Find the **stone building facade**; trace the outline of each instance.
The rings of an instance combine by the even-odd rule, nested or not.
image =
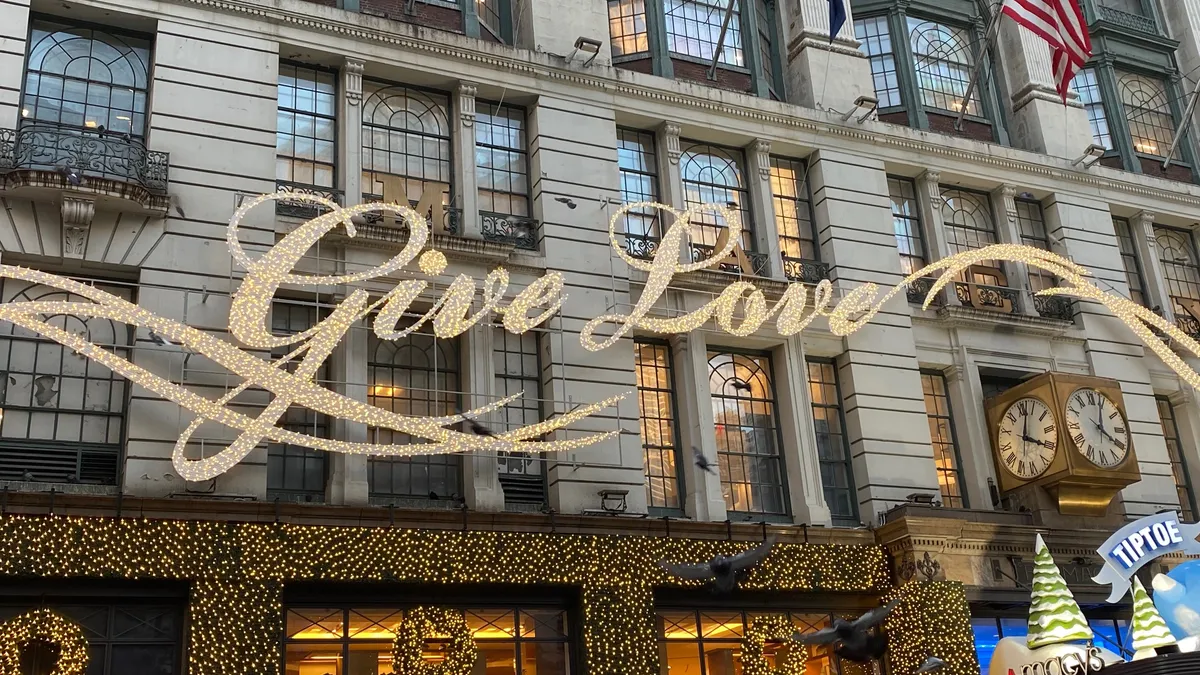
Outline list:
[[[229,301],[245,273],[228,256],[225,225],[245,197],[282,189],[320,194],[341,204],[406,200],[431,218],[433,245],[451,260],[439,283],[505,266],[519,288],[550,271],[564,274],[568,300],[550,322],[521,336],[484,323],[449,341],[421,332],[391,343],[358,324],[317,375],[318,383],[369,404],[418,415],[451,414],[523,390],[525,398],[485,421],[496,432],[537,422],[618,393],[636,392],[568,433],[620,431],[605,443],[550,457],[458,455],[392,460],[265,444],[218,479],[193,484],[174,473],[170,452],[191,418],[176,406],[30,333],[0,323],[5,375],[0,467],[9,512],[119,517],[135,504],[148,517],[443,529],[508,530],[751,540],[771,530],[787,542],[888,553],[888,577],[825,587],[853,595],[830,604],[812,596],[786,608],[814,625],[907,584],[949,583],[970,605],[979,655],[1019,617],[1035,530],[1043,532],[1103,634],[1122,640],[1122,625],[1084,574],[1114,524],[1169,508],[1196,515],[1190,467],[1200,466],[1200,410],[1192,389],[1100,305],[1033,295],[1058,280],[1013,262],[974,267],[923,309],[924,285],[898,295],[862,331],[838,338],[821,322],[793,337],[766,330],[738,338],[709,325],[682,335],[637,334],[599,352],[582,348],[578,333],[591,318],[632,308],[647,280],[614,252],[607,227],[623,202],[722,203],[738,213],[738,256],[676,279],[655,311],[667,318],[695,310],[740,278],[776,297],[791,283],[832,282],[837,298],[867,282],[890,288],[923,265],[992,243],[1026,244],[1058,253],[1091,270],[1100,285],[1156,311],[1190,335],[1200,335],[1200,260],[1196,245],[1200,167],[1191,133],[1167,161],[1200,67],[1200,1],[1081,0],[1096,51],[1065,105],[1056,93],[1046,44],[1008,20],[987,47],[988,4],[971,0],[853,0],[845,27],[831,38],[824,0],[125,0],[0,0],[0,261],[86,279],[153,312],[228,339]],[[1002,495],[984,400],[1045,371],[1118,380],[1141,480],[1123,489],[1105,517],[1062,517],[1042,493]],[[61,319],[146,370],[216,399],[238,384],[205,357],[118,323]],[[750,621],[747,607],[781,607],[750,597],[712,635],[659,612],[659,652],[625,671],[688,664],[704,675],[734,672],[729,644]],[[331,232],[305,259],[305,272],[348,273],[382,263],[404,242],[396,223],[370,221],[354,238]],[[272,308],[273,331],[300,333],[331,312],[349,287],[284,288]],[[242,241],[255,256],[319,211],[283,201],[252,210],[241,226]],[[283,426],[317,436],[371,443],[405,442],[399,434],[294,408]],[[635,258],[651,257],[672,216],[648,207],[617,216],[618,245]],[[352,635],[292,659],[292,637],[275,646],[286,672],[307,674],[327,660],[354,674]],[[693,219],[684,255],[701,261],[723,240],[724,218]],[[529,664],[517,638],[513,669],[576,672],[601,662],[542,653]],[[234,431],[206,422],[188,446],[196,458],[234,440]],[[0,302],[67,298],[26,283],[4,279]],[[328,597],[307,588],[279,602],[319,608]],[[214,662],[180,652],[158,658],[218,673]],[[251,388],[233,405],[261,411],[269,397]],[[982,60],[981,85],[964,104],[968,78]],[[854,670],[827,655],[818,668]]]

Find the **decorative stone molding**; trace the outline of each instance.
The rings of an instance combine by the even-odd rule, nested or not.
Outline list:
[[[347,58],[345,62],[345,66],[343,70],[344,86],[347,102],[352,106],[357,106],[361,103],[363,96],[362,79],[362,75],[365,65],[363,61],[351,58]]]
[[[756,139],[754,146],[754,150],[756,154],[759,174],[761,179],[765,181],[770,179],[770,173],[771,169],[770,162],[770,154],[771,144],[768,140]]]
[[[1132,221],[1141,231],[1149,242],[1153,245],[1157,242],[1154,231],[1154,225],[1156,217],[1154,213],[1143,210],[1133,216]]]
[[[680,137],[681,129],[679,125],[672,123],[664,123],[663,128],[668,156],[670,164],[678,164],[681,155],[680,142]]]
[[[926,190],[929,198],[936,209],[940,209],[942,201],[940,191],[940,172],[932,170],[927,170],[918,177],[918,182],[922,184]]]
[[[460,82],[458,90],[458,102],[459,116],[463,127],[470,128],[474,125],[476,114],[476,101],[477,87],[474,83],[466,82]]]
[[[86,250],[87,238],[91,223],[95,213],[95,200],[88,198],[69,196],[63,198],[61,208],[63,244],[63,256],[66,258],[83,259]]]
[[[1017,211],[1015,199],[1017,193],[1016,186],[1009,184],[1005,184],[993,191],[993,195],[999,203],[1002,212],[1007,219],[1010,225],[1015,225],[1017,221]]]

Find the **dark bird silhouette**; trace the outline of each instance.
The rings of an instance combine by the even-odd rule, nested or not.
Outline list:
[[[494,437],[495,435],[490,429],[474,420],[466,420],[468,427],[474,434],[489,437]]]
[[[695,461],[695,465],[706,472],[714,475],[718,475],[718,473],[713,466],[708,460],[706,456],[697,448],[693,448]]]
[[[731,385],[735,390],[746,391],[748,392],[752,390],[751,385],[746,382],[739,379],[735,379],[731,381]]]
[[[26,482],[31,482],[35,480],[35,476],[29,471],[25,471],[22,475],[22,479]]]
[[[799,643],[807,645],[833,645],[835,653],[839,656],[854,662],[863,663],[880,659],[887,650],[887,635],[877,629],[900,601],[894,600],[886,605],[869,611],[853,621],[835,617],[831,626],[815,632],[806,634],[796,633],[792,638]]]
[[[63,166],[58,168],[58,172],[70,186],[79,186],[82,182],[82,178],[76,170],[69,167]]]
[[[48,405],[59,392],[52,388],[56,378],[51,375],[41,375],[34,379],[32,383],[35,387],[34,398],[38,405],[44,407]]]
[[[713,588],[716,592],[725,593],[732,591],[740,578],[750,569],[766,558],[775,542],[775,537],[771,536],[756,548],[731,556],[718,555],[706,563],[671,564],[665,560],[660,562],[661,567],[670,574],[683,579],[713,581]]]
[[[434,491],[430,491],[428,497],[431,500],[435,501],[439,499],[438,494]]]
[[[149,336],[152,342],[160,346],[167,347],[171,347],[175,346],[174,344],[165,338],[158,334],[153,331],[149,331]]]
[[[917,674],[932,672],[939,670],[945,666],[945,662],[937,656],[930,656],[916,671]]]
[[[564,197],[556,197],[554,201],[565,204],[570,209],[575,209],[577,205],[570,198]]]

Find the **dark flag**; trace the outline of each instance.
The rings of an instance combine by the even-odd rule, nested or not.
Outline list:
[[[829,0],[830,32],[830,42],[832,43],[835,37],[840,31],[846,21],[846,15],[845,0]]]

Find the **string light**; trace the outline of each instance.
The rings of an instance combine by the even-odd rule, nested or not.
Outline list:
[[[0,675],[22,675],[21,653],[24,647],[31,642],[43,642],[57,648],[58,654],[55,664],[49,675],[84,675],[89,660],[88,643],[79,625],[48,609],[39,609],[12,618],[0,625]]]
[[[753,618],[741,643],[741,661],[743,675],[802,675],[806,674],[807,648],[793,639],[795,628],[785,616],[774,614]],[[765,647],[768,640],[785,642],[787,652],[773,669],[765,654]]]
[[[406,612],[393,644],[393,672],[397,675],[472,675],[478,653],[478,646],[462,612],[433,607],[417,607]],[[437,665],[424,661],[422,654],[426,639],[436,635],[449,637],[444,660]]]
[[[659,560],[704,560],[745,550],[740,542],[653,537],[355,527],[328,527],[282,524],[11,515],[0,518],[0,575],[58,578],[174,579],[190,582],[188,653],[190,675],[238,675],[280,672],[284,623],[283,585],[300,582],[364,583],[395,582],[464,585],[520,585],[535,590],[540,586],[572,586],[581,589],[583,671],[597,675],[654,675],[660,672],[654,589],[671,586],[701,589],[701,582],[676,580],[659,568]],[[905,599],[889,619],[893,673],[911,673],[929,652],[947,660],[947,675],[979,673],[973,651],[968,607],[962,585],[952,582],[910,583],[892,594]],[[748,591],[884,595],[891,589],[886,553],[880,545],[781,544],[739,584]]]
[[[419,269],[424,273],[428,275],[439,275],[445,270],[448,264],[448,260],[442,252],[432,249],[423,253],[418,260]]]

